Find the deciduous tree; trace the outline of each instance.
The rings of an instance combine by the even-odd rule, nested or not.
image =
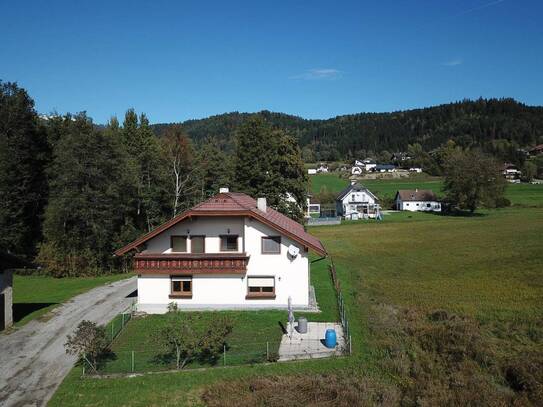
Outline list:
[[[444,181],[444,189],[447,201],[454,207],[463,210],[468,210],[473,213],[477,207],[482,206],[492,208],[504,205],[504,201],[505,181],[501,173],[501,169],[499,163],[493,158],[477,150],[455,150],[447,154],[444,165],[445,180]]]

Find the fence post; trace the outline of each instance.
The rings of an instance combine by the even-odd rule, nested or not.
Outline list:
[[[266,347],[267,361],[269,361],[269,341],[266,342]]]
[[[223,366],[226,366],[226,345],[224,345],[223,348]]]
[[[122,316],[122,328],[124,328],[125,322],[125,315],[123,311]]]
[[[349,354],[352,355],[352,339],[350,334],[349,337]]]
[[[131,371],[134,372],[135,364],[135,356],[134,351],[132,351],[132,355],[131,356],[132,360],[131,367],[132,367]]]

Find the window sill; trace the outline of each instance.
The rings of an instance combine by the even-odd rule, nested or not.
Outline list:
[[[171,299],[191,299],[192,297],[192,293],[188,294],[170,294],[169,297]]]
[[[267,294],[269,293],[264,294],[260,294],[252,293],[253,294],[248,294],[246,295],[246,299],[275,299],[277,295],[273,294]]]

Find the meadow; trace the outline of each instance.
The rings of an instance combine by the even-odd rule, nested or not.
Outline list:
[[[347,303],[354,345],[352,357],[302,362],[261,364],[103,380],[81,379],[77,368],[67,377],[50,404],[55,405],[225,405],[232,403],[243,406],[265,404],[270,406],[314,404],[329,405],[487,405],[512,404],[534,406],[543,403],[543,303],[543,256],[540,249],[543,243],[543,208],[513,208],[479,212],[475,216],[465,217],[397,213],[387,216],[383,222],[355,222],[334,226],[312,228],[310,232],[321,238],[335,262]]]

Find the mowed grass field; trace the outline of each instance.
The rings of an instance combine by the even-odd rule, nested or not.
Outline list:
[[[80,379],[78,370],[74,370],[64,382],[50,404],[55,405],[237,405],[291,405],[293,399],[299,405],[335,405],[340,402],[355,405],[498,405],[511,404],[533,406],[543,405],[543,251],[543,208],[512,208],[484,211],[470,217],[451,217],[428,214],[389,214],[383,222],[350,222],[337,226],[311,228],[310,232],[321,239],[335,262],[346,300],[354,344],[352,357],[325,360],[218,368],[208,370],[102,380]]]
[[[58,305],[77,295],[85,292],[95,287],[130,277],[130,274],[117,274],[94,277],[67,278],[56,278],[47,276],[35,275],[19,275],[15,274],[13,284],[13,307],[15,326],[19,327],[31,320],[43,316],[53,308]]]
[[[443,185],[442,179],[438,177],[431,177],[423,174],[413,176],[408,178],[394,179],[364,180],[358,181],[366,187],[380,198],[394,198],[397,190],[404,189],[429,189],[433,191],[441,198],[444,194],[442,191]],[[526,206],[531,207],[543,207],[543,185],[523,184],[508,184],[505,193],[505,197],[510,200],[512,205]],[[349,180],[345,178],[341,178],[337,173],[329,173],[327,174],[320,174],[309,177],[310,183],[310,189],[314,195],[320,192],[323,185],[329,191],[338,193],[349,184]]]

